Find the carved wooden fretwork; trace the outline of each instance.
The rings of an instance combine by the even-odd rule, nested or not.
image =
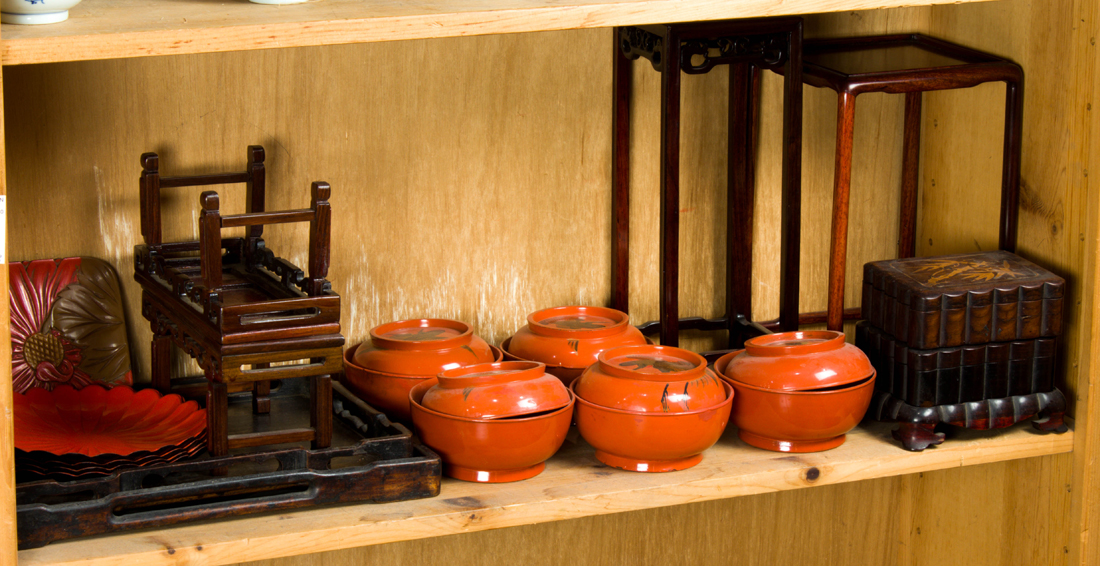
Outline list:
[[[172,342],[196,362],[213,380],[220,380],[221,372],[221,362],[216,354],[201,346],[198,340],[184,328],[173,322],[154,302],[142,300],[142,313],[145,318],[150,321],[152,333],[157,337],[165,336],[170,338]]]
[[[775,69],[784,65],[788,57],[787,51],[788,33],[740,35],[685,40],[681,42],[680,66],[683,72],[689,74],[703,74],[709,72],[714,66],[741,62],[750,63],[762,69]],[[665,67],[664,52],[664,40],[661,36],[637,27],[622,27],[619,31],[620,51],[630,59],[647,58],[656,70],[663,72]]]
[[[632,61],[642,56],[649,60],[657,71],[663,72],[664,68],[663,45],[663,37],[636,27],[621,27],[619,31],[620,51]]]
[[[731,36],[683,41],[681,48],[681,70],[687,74],[703,74],[709,72],[716,65],[736,63],[750,63],[762,69],[777,69],[786,63],[788,34],[764,34],[762,35],[751,35]]]

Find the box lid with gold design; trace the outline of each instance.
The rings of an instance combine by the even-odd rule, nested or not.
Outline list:
[[[943,256],[889,260],[869,263],[864,266],[862,317],[911,348],[925,349],[1056,336],[1062,332],[1064,279],[1010,252],[995,251]]]

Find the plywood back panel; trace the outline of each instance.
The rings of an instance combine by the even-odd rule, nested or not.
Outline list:
[[[122,276],[141,369],[146,370],[148,334],[138,315],[138,288],[132,281],[132,246],[139,241],[138,156],[146,150],[160,152],[162,172],[169,175],[244,168],[246,144],[263,144],[267,151],[269,210],[307,207],[309,182],[324,179],[333,186],[332,282],[344,299],[342,325],[351,345],[363,339],[370,327],[393,319],[430,316],[468,320],[484,338],[498,342],[512,333],[534,309],[565,304],[605,304],[609,293],[610,32],[588,31],[239,53],[8,68],[13,197],[12,256],[18,259],[83,254],[109,258]],[[164,203],[166,239],[194,239],[198,189],[172,191]],[[273,227],[266,232],[269,248],[300,265],[305,265],[305,227]],[[223,186],[224,209],[243,211],[243,190]]]

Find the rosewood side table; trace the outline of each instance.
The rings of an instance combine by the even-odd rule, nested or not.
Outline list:
[[[898,258],[915,256],[917,195],[922,99],[922,92],[973,87],[986,82],[1004,82],[1006,86],[1005,123],[999,234],[999,249],[1014,252],[1016,243],[1021,141],[1023,72],[1019,65],[1006,59],[919,34],[909,34],[805,41],[802,79],[809,85],[828,88],[838,92],[838,109],[828,291],[827,325],[830,330],[841,330],[845,318],[859,318],[858,308],[844,314],[843,306],[852,152],[856,96],[867,92],[905,93],[903,160]]]
[[[639,326],[645,331],[659,326],[661,344],[676,346],[680,329],[728,330],[731,344],[750,326],[737,322],[751,315],[752,232],[754,197],[754,138],[757,76],[760,69],[770,69],[784,75],[780,301],[780,328],[793,331],[798,325],[802,96],[802,19],[788,17],[617,28],[614,67],[613,210],[612,307],[627,312],[628,304],[629,171],[631,60],[644,56],[661,75],[660,208],[660,320]],[[680,104],[681,73],[703,74],[720,65],[730,65],[726,315],[720,319],[679,318],[678,295]]]

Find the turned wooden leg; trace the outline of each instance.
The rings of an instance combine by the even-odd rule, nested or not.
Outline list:
[[[659,285],[660,309],[659,315],[661,328],[660,341],[663,346],[678,346],[678,301],[679,185],[680,119],[680,92],[681,78],[679,37],[670,32],[664,43],[665,49],[664,57],[665,67],[662,73],[661,108],[660,177],[660,281]]]
[[[1023,113],[1022,88],[1023,77],[1021,69],[1019,80],[1006,81],[1005,140],[1003,154],[1000,233],[999,240],[1000,249],[1015,252],[1016,247],[1019,204],[1019,195]]]
[[[630,104],[633,63],[620,52],[618,41],[618,28],[615,28],[613,71],[614,76],[613,87],[614,110],[613,115],[613,143],[612,239],[611,307],[624,312],[628,312],[629,304],[629,200],[630,154],[629,150],[630,138]]]
[[[799,329],[801,194],[802,94],[803,85],[802,74],[802,34],[799,30],[789,34],[787,48],[788,60],[784,68],[783,137],[781,236],[780,303],[780,319],[782,330],[794,331]],[[838,311],[838,320],[843,321],[842,303]],[[854,109],[854,94],[850,103]],[[850,168],[850,143],[848,163]]]
[[[905,102],[902,185],[900,204],[898,258],[907,258],[916,256],[916,224],[919,175],[919,157],[922,105],[922,92],[906,92]]]
[[[332,438],[332,398],[331,377],[327,375],[311,377],[311,406],[310,423],[315,432],[311,447],[315,449],[330,447]]]
[[[154,335],[151,344],[151,383],[153,387],[165,395],[171,391],[170,375],[171,371],[171,340],[169,336],[160,336]]]
[[[915,423],[903,422],[898,429],[892,432],[894,439],[900,441],[906,450],[915,451],[921,451],[932,445],[937,445],[942,443],[944,439],[944,433],[934,433],[934,424],[924,423]]]
[[[218,381],[208,380],[207,399],[207,447],[211,456],[218,457],[228,455],[228,398],[226,385]]]
[[[742,323],[738,319],[738,315],[743,315],[745,320],[751,319],[753,222],[754,206],[754,151],[755,147],[754,90],[758,85],[759,72],[747,63],[732,63],[729,70],[728,167],[727,207],[726,290],[726,313],[729,336],[728,348],[733,348],[744,340]]]
[[[838,109],[833,201],[829,269],[827,318],[828,330],[843,331],[843,305],[845,281],[846,255],[852,151],[855,111],[855,95],[842,90],[838,95]]]
[[[253,382],[252,395],[252,408],[254,414],[269,414],[271,406],[270,393],[270,380],[259,381]],[[253,364],[254,369],[268,368],[271,364],[265,363]]]

